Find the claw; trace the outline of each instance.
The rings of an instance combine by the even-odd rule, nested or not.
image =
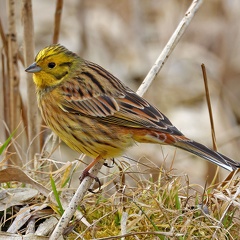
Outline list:
[[[87,178],[87,176],[94,179],[98,184],[99,186],[99,192],[101,189],[101,183],[98,177],[96,177],[91,174],[87,171],[84,170],[79,178],[80,182],[81,183],[86,176]],[[97,193],[92,190],[93,189],[88,189],[89,192],[95,193]]]
[[[115,162],[114,158],[110,159],[112,160],[112,165],[108,165],[107,163],[103,163],[104,166],[109,168],[113,168],[115,163]]]

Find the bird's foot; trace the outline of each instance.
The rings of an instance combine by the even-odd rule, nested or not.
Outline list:
[[[101,183],[98,177],[93,176],[91,173],[90,174],[88,170],[84,171],[86,170],[84,170],[79,178],[80,182],[81,183],[84,179],[85,177],[89,177],[94,179],[98,184],[99,185],[99,189],[98,191],[102,190],[101,189]],[[96,193],[93,189],[88,189],[89,192]]]
[[[112,165],[110,165],[104,162],[103,164],[104,166],[109,168],[113,168],[115,163],[115,159],[114,158],[110,159],[112,160]]]

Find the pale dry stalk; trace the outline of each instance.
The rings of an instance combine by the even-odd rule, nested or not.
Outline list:
[[[17,36],[16,31],[15,0],[8,0],[8,15],[9,31],[7,37],[8,54],[7,59],[8,57],[8,63],[9,91],[8,101],[9,103],[9,121],[7,124],[11,132],[15,130],[19,124],[21,120],[21,102],[19,90],[19,83],[20,81],[18,65],[18,55]],[[23,165],[17,155],[13,155],[11,158],[12,163],[19,166]],[[10,152],[15,152],[13,145],[10,145]],[[21,143],[21,139],[19,137],[16,141]]]
[[[35,154],[40,152],[40,138],[35,136],[39,135],[40,127],[38,121],[38,111],[37,102],[35,94],[35,87],[30,74],[26,74],[27,96],[27,107],[28,105],[27,114],[28,142],[30,146],[28,156],[29,161],[33,159]],[[22,0],[22,13],[24,37],[24,58],[25,66],[29,66],[32,62],[34,58],[34,32],[33,23],[32,4],[31,0]],[[34,165],[32,161],[32,166]]]

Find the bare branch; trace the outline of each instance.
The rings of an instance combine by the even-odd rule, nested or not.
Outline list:
[[[60,27],[61,19],[63,4],[63,0],[58,0],[57,3],[55,12],[55,16],[54,29],[53,42],[54,44],[58,43],[59,37]]]
[[[137,95],[143,96],[151,84],[154,79],[161,69],[171,53],[175,47],[190,23],[194,16],[197,11],[201,5],[203,1],[204,0],[194,0],[189,8],[186,12],[185,15],[179,24],[169,40],[153,66],[147,75],[137,91]]]
[[[93,179],[89,177],[85,177],[81,184],[79,186],[76,192],[70,202],[68,207],[65,211],[58,223],[55,229],[50,237],[50,240],[55,240],[59,239],[62,234],[64,230],[67,226],[70,221],[76,210],[86,193],[90,187],[93,181]],[[90,171],[91,175],[96,176],[100,170],[103,164],[103,161],[99,161]]]

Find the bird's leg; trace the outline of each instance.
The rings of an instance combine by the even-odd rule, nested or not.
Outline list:
[[[109,168],[113,168],[115,163],[115,159],[114,158],[110,159],[112,160],[112,165],[110,165],[104,162],[103,164],[104,166]]]
[[[80,177],[79,176],[80,183],[82,182],[84,178],[88,176],[89,177],[94,179],[99,185],[99,191],[101,187],[101,184],[99,179],[96,175],[96,177],[94,176],[90,173],[89,172],[89,171],[96,163],[102,159],[102,156],[100,155],[92,161],[83,171]],[[92,189],[89,189],[90,192],[93,192]]]

